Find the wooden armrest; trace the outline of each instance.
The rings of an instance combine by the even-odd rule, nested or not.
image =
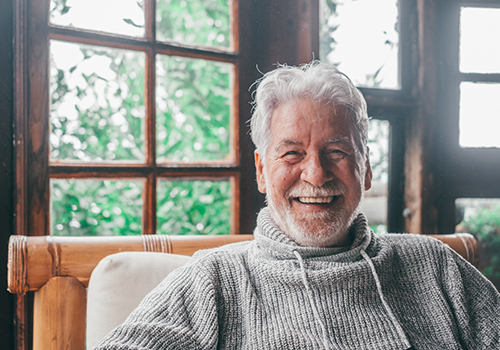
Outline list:
[[[477,267],[479,262],[479,254],[477,242],[476,238],[472,234],[468,233],[458,233],[454,234],[430,235],[425,235],[428,236],[433,237],[441,241],[446,244],[464,258],[472,264]]]
[[[253,235],[188,236],[145,235],[137,236],[83,237],[37,236],[30,237],[17,235],[9,237],[8,288],[11,293],[20,294],[37,290],[55,276],[74,276],[86,287],[92,271],[100,260],[108,255],[124,251],[140,251],[161,252],[185,255],[191,255],[198,250],[215,247],[230,243],[253,239]]]

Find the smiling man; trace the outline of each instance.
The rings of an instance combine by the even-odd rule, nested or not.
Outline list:
[[[268,206],[259,213],[253,241],[228,245],[220,248],[198,252],[187,265],[170,274],[156,289],[151,292],[125,322],[109,334],[96,349],[368,349],[372,350],[431,349],[500,349],[500,296],[493,286],[472,266],[437,240],[414,235],[374,235],[359,207],[365,190],[370,189],[372,176],[367,145],[368,118],[364,99],[348,78],[331,65],[314,62],[301,67],[282,66],[264,76],[258,84],[251,126],[259,191],[266,194]]]
[[[356,141],[358,137],[353,123],[346,108],[297,96],[293,100],[285,101],[275,108],[271,122],[271,143],[255,152],[258,185],[261,192],[266,193],[271,215],[282,231],[298,244],[305,246],[346,246],[352,242],[352,237],[347,234],[349,228],[357,214],[364,190],[368,190],[371,185],[371,171],[366,148]]]

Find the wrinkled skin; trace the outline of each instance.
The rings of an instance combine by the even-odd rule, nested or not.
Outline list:
[[[370,189],[372,175],[367,151],[363,152],[359,149],[354,125],[345,108],[341,106],[326,105],[306,99],[300,99],[279,104],[272,116],[271,129],[272,139],[263,157],[257,149],[255,156],[258,188],[260,192],[265,193],[272,216],[283,232],[301,246],[348,246],[352,239],[348,233],[349,227],[359,211],[364,191]]]

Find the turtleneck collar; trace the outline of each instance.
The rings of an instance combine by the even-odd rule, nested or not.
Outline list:
[[[339,349],[331,341],[328,337],[328,332],[324,321],[319,312],[316,302],[314,294],[311,289],[308,274],[307,261],[319,259],[325,261],[343,264],[360,260],[364,260],[369,268],[376,286],[377,292],[390,320],[391,320],[395,331],[407,347],[411,346],[402,328],[391,309],[384,295],[380,280],[373,262],[366,251],[372,240],[373,231],[369,227],[365,216],[360,212],[350,227],[350,234],[354,236],[354,240],[351,246],[343,248],[333,247],[303,247],[298,245],[284,234],[275,223],[270,215],[268,208],[263,208],[258,216],[257,225],[254,235],[257,247],[263,254],[267,254],[276,259],[296,259],[300,266],[299,270],[314,314],[322,331],[322,338],[325,348]]]
[[[269,208],[265,207],[259,212],[257,220],[257,227],[254,233],[255,240],[259,247],[270,252],[274,256],[284,258],[295,258],[294,251],[299,252],[301,256],[305,258],[324,257],[328,256],[333,261],[354,261],[359,259],[361,250],[366,250],[372,239],[372,231],[369,227],[365,216],[360,212],[350,227],[350,234],[355,236],[351,247],[306,247],[300,246],[292,240],[285,234],[281,230],[276,224],[270,214]]]

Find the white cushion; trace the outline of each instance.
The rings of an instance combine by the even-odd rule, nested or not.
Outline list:
[[[146,252],[123,252],[108,256],[100,261],[91,274],[88,288],[86,345],[88,349],[92,349],[107,333],[120,324],[124,322],[127,317],[137,306],[141,300],[173,270],[185,264],[191,257],[173,254]]]

